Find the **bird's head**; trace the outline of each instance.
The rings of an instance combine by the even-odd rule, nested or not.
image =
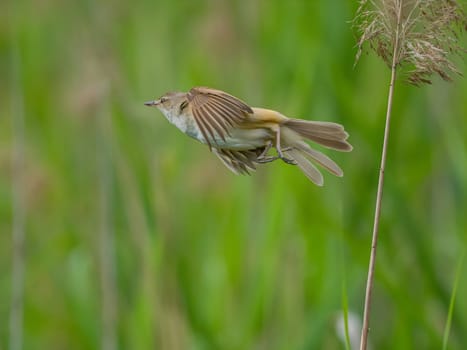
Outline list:
[[[182,92],[168,92],[162,96],[158,99],[144,103],[146,106],[153,107],[157,107],[165,116],[172,115],[178,115],[181,111],[181,107],[187,100],[187,94]]]

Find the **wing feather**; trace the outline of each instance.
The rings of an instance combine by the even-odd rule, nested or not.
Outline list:
[[[219,124],[214,115],[205,107],[209,106],[207,104],[199,107],[199,114],[198,116],[201,122],[205,124],[208,132],[211,137],[212,140],[215,140],[216,134],[223,139],[225,139],[224,133],[222,128]]]
[[[231,126],[236,125],[234,124],[238,121],[236,119],[238,118],[235,111],[234,111],[224,104],[217,100],[213,99],[209,105],[213,108],[215,108],[218,113],[223,115],[225,119],[225,122],[229,124]]]
[[[203,87],[196,87],[191,89],[187,95],[188,99],[191,104],[194,118],[203,136],[210,148],[215,144],[218,138],[225,140],[225,137],[229,135],[231,129],[243,121],[248,114],[252,114],[253,110],[243,102],[235,97],[228,94],[222,91]]]
[[[216,110],[206,103],[205,105],[201,107],[205,111],[207,115],[209,115],[212,125],[216,132],[218,136],[220,136],[223,141],[225,141],[225,131],[226,123],[222,121],[215,118],[216,113],[218,113]]]
[[[255,171],[256,169],[254,162],[257,156],[256,152],[254,150],[250,151],[237,151],[222,149],[213,148],[213,152],[224,164],[229,169],[236,174],[242,174],[249,175],[251,171]]]
[[[211,149],[211,143],[209,142],[208,133],[208,126],[205,120],[201,118],[200,117],[198,114],[193,114],[194,116],[195,121],[198,126],[200,130],[210,149]]]

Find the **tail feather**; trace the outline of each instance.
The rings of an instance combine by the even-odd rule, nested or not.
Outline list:
[[[347,142],[348,134],[341,125],[333,123],[321,122],[313,122],[291,119],[281,124],[281,145],[285,148],[284,153],[289,157],[296,161],[298,166],[302,171],[311,181],[320,186],[323,186],[323,176],[313,163],[318,164],[331,173],[339,177],[343,177],[343,171],[334,161],[324,154],[312,148],[303,139],[308,139],[326,147],[342,151],[348,151],[352,150],[352,146]]]
[[[343,171],[334,161],[324,154],[318,151],[313,149],[306,143],[302,141],[297,143],[295,147],[300,150],[304,153],[310,158],[316,162],[331,173],[339,177],[343,177]]]
[[[347,152],[351,151],[353,147],[346,141],[349,135],[344,129],[342,125],[336,123],[328,122],[309,121],[298,119],[294,119],[290,118],[282,124],[305,138],[315,142],[325,147],[341,151]]]
[[[295,160],[298,166],[307,177],[314,183],[319,186],[323,186],[324,180],[323,182],[323,177],[321,173],[298,149],[294,148],[284,152],[287,156]]]

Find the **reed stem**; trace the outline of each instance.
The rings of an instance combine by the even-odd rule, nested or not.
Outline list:
[[[401,10],[402,6],[400,1],[399,5],[397,19],[397,25],[394,42],[393,58],[391,68],[391,79],[389,87],[387,110],[381,159],[375,209],[371,249],[366,289],[365,298],[363,322],[361,335],[360,350],[367,350],[368,336],[370,328],[369,324],[371,308],[371,302],[373,287],[379,229],[383,192],[384,178],[387,154],[391,119],[393,102],[394,89],[396,78],[399,48],[399,34],[401,14]]]
[[[12,150],[12,255],[11,290],[11,299],[9,321],[9,350],[19,350],[23,348],[23,328],[24,294],[25,256],[24,250],[25,240],[26,214],[24,194],[24,156],[25,132],[24,101],[21,83],[20,56],[18,47],[15,45],[12,51],[12,122],[12,131],[14,142]]]

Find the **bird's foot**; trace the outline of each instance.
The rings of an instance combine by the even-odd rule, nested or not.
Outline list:
[[[292,158],[288,158],[285,156],[284,156],[283,152],[285,152],[289,151],[293,149],[293,147],[287,147],[280,150],[278,148],[278,157],[286,163],[292,165],[297,165],[297,162]]]
[[[296,165],[298,164],[296,160],[290,158],[284,157],[278,157],[281,159],[286,163],[292,165]]]
[[[278,159],[280,158],[277,156],[266,156],[260,155],[256,160],[256,162],[263,164],[264,163],[268,163]]]
[[[287,147],[277,151],[278,155],[276,156],[267,156],[264,152],[259,156],[258,157],[256,161],[259,163],[268,163],[276,160],[279,159],[283,160],[285,163],[293,165],[297,165],[297,163],[294,159],[288,158],[282,153],[285,152],[289,151],[293,149],[292,147]]]

